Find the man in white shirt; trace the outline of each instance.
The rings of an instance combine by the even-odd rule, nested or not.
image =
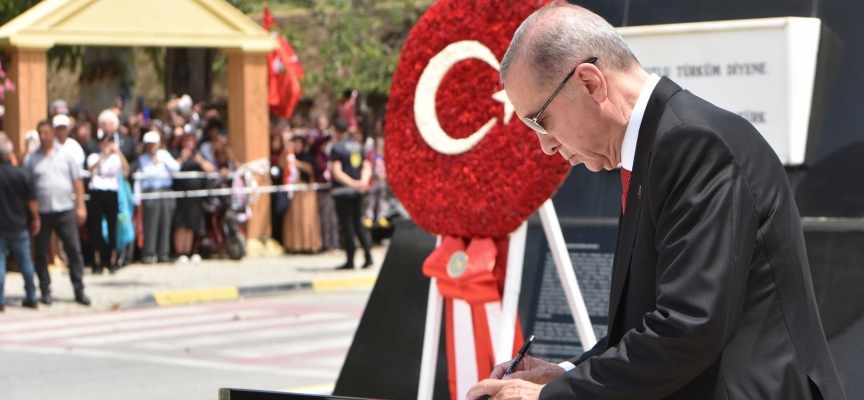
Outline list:
[[[53,117],[52,122],[52,126],[54,130],[57,143],[62,147],[64,151],[71,155],[75,162],[79,167],[83,167],[86,157],[83,149],[77,141],[68,139],[69,134],[70,122],[69,117],[63,114],[58,114]]]
[[[83,225],[87,219],[87,212],[84,199],[84,189],[81,177],[81,167],[55,142],[54,131],[48,121],[41,121],[37,127],[40,138],[41,148],[28,155],[24,160],[23,166],[33,186],[40,216],[41,228],[34,240],[34,265],[39,281],[42,296],[41,301],[48,306],[52,303],[47,256],[52,230],[61,241],[69,261],[69,277],[73,285],[76,301],[81,304],[90,306],[90,299],[84,294],[83,273],[83,259],[80,246],[79,227]]]

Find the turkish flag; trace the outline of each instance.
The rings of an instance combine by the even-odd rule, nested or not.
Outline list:
[[[302,90],[299,80],[304,77],[305,73],[294,50],[288,41],[277,32],[271,32],[271,36],[278,41],[279,46],[268,54],[269,84],[268,103],[272,114],[286,118],[290,118],[300,98]],[[264,29],[269,31],[272,26],[277,25],[269,9],[265,6],[263,12],[262,25]]]
[[[269,32],[272,26],[278,26],[275,20],[266,3],[265,3],[263,8],[262,25],[263,29]]]

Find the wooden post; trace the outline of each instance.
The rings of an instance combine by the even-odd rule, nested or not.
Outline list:
[[[267,73],[267,55],[263,53],[251,53],[231,52],[227,54],[228,60],[228,128],[230,144],[235,155],[242,164],[264,158],[269,158],[269,119]],[[252,206],[253,215],[247,226],[248,237],[257,239],[271,236],[270,197],[263,193]],[[262,177],[257,177],[260,185],[270,185],[269,173]]]
[[[269,157],[269,116],[267,82],[267,71],[266,54],[244,53],[228,53],[228,118],[230,143],[235,155],[244,163]]]
[[[16,91],[7,94],[5,102],[4,129],[15,146],[16,154],[23,155],[25,151],[24,144],[25,133],[29,130],[35,130],[38,122],[47,118],[47,70],[46,51],[42,49],[20,49],[16,48],[11,51],[11,61],[7,71],[9,78],[16,86]]]

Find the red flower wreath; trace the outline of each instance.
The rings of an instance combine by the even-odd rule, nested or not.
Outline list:
[[[389,183],[418,226],[432,233],[464,237],[503,237],[516,229],[550,197],[565,178],[570,168],[565,159],[544,155],[534,134],[513,114],[508,123],[504,123],[505,107],[491,96],[501,90],[498,71],[488,63],[475,58],[458,62],[444,76],[435,96],[437,116],[444,133],[456,139],[469,137],[493,117],[498,121],[480,142],[466,152],[454,155],[443,154],[433,149],[421,136],[415,119],[414,104],[418,81],[432,58],[453,43],[469,40],[479,42],[490,50],[498,61],[502,58],[515,31],[524,19],[547,1],[480,0],[476,1],[440,0],[432,5],[412,30],[406,42],[395,73],[388,106],[385,149]]]

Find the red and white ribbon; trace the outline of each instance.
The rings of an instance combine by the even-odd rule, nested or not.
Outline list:
[[[453,400],[464,398],[469,388],[480,380],[488,377],[496,363],[495,351],[501,327],[502,311],[502,296],[504,285],[509,241],[507,237],[498,241],[488,238],[473,238],[468,244],[461,238],[444,236],[440,245],[424,262],[423,271],[426,276],[437,279],[438,290],[445,299],[446,337],[450,393]],[[516,353],[522,341],[521,327],[517,318],[513,327],[514,335],[512,355]]]

